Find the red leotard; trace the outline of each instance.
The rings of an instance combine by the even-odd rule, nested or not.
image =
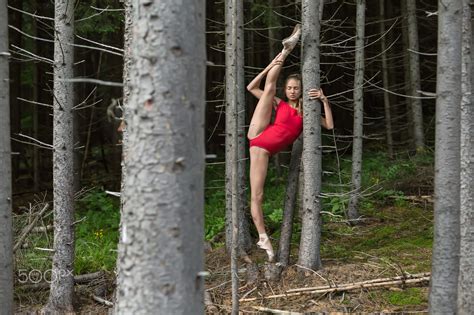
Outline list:
[[[262,148],[269,152],[272,155],[279,152],[295,141],[301,133],[303,125],[303,120],[296,109],[291,107],[289,104],[282,100],[278,104],[276,111],[275,119],[273,124],[268,125],[264,131],[256,137],[250,140],[250,147],[254,146]]]

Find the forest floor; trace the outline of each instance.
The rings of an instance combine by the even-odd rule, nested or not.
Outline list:
[[[388,313],[407,312],[422,313],[427,311],[428,282],[424,282],[415,287],[393,285],[382,289],[358,289],[350,292],[317,294],[303,294],[296,296],[264,299],[265,296],[281,294],[291,289],[329,285],[337,285],[368,280],[420,273],[430,271],[432,238],[432,213],[430,205],[424,206],[414,204],[407,207],[388,206],[365,214],[367,219],[363,225],[353,227],[340,223],[327,223],[323,231],[322,248],[322,269],[314,272],[303,272],[296,266],[297,248],[293,248],[292,264],[284,271],[279,281],[267,281],[264,276],[265,252],[256,249],[250,257],[259,264],[259,279],[253,284],[246,284],[245,263],[241,262],[239,296],[247,298],[256,298],[255,301],[241,302],[240,308],[243,313],[255,313],[266,308],[268,314],[279,311],[306,313],[307,312],[340,312],[344,313],[361,312],[381,312]],[[206,285],[215,306],[207,309],[209,313],[229,313],[231,309],[230,259],[223,246],[207,253],[207,268],[211,274]]]
[[[358,289],[345,292],[320,294],[307,294],[265,299],[268,295],[282,294],[291,289],[328,285],[332,286],[367,280],[430,272],[433,231],[433,206],[432,201],[433,155],[429,153],[413,157],[405,155],[391,161],[380,153],[366,155],[363,164],[363,194],[358,208],[364,220],[359,225],[351,226],[344,221],[344,210],[347,206],[347,195],[342,193],[347,189],[342,183],[350,182],[351,161],[342,157],[339,164],[332,160],[324,161],[323,193],[330,197],[322,198],[323,224],[321,246],[322,270],[302,272],[296,265],[301,224],[299,217],[295,215],[290,262],[278,281],[267,281],[264,276],[266,254],[255,246],[248,255],[257,267],[259,276],[255,281],[247,282],[247,264],[241,260],[239,264],[239,296],[254,301],[242,301],[239,306],[243,314],[271,313],[270,309],[297,313],[316,312],[333,312],[346,313],[363,312],[422,313],[427,311],[428,282],[421,282],[417,286],[395,285],[378,289],[370,288]],[[78,314],[108,314],[109,307],[92,300],[94,295],[112,302],[113,298],[119,220],[119,199],[106,194],[98,182],[96,188],[85,191],[76,203],[76,234],[75,275],[104,272],[93,281],[76,286]],[[224,165],[206,167],[205,238],[211,246],[206,253],[206,268],[210,274],[206,279],[206,290],[212,304],[206,308],[208,314],[229,314],[231,306],[230,258],[224,247],[225,206]],[[53,248],[52,230],[29,234],[15,254],[15,297],[17,314],[36,314],[47,301],[48,287],[38,288],[35,283],[43,281],[51,265],[51,252],[43,249]],[[283,210],[286,173],[278,175],[271,167],[268,175],[263,208],[267,227],[275,248],[277,247]],[[48,202],[49,207],[36,225],[46,227],[52,224],[51,193],[32,196],[14,196],[14,216],[15,244],[23,230]]]

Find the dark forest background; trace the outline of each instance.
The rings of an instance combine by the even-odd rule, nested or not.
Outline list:
[[[52,189],[52,153],[49,149],[24,143],[32,142],[31,137],[45,143],[52,143],[52,70],[50,64],[33,59],[25,50],[48,59],[53,59],[53,20],[37,19],[20,11],[34,12],[39,16],[53,17],[53,4],[49,1],[9,1],[10,36],[12,57],[11,64],[11,119],[14,191],[15,195]],[[76,169],[78,186],[101,185],[111,190],[119,191],[121,154],[119,126],[120,108],[111,106],[122,99],[122,89],[118,87],[79,83],[76,86]],[[352,103],[355,21],[355,4],[350,1],[329,1],[325,3],[321,39],[321,78],[322,86],[332,105],[335,121],[334,137],[340,154],[350,153],[352,128]],[[76,76],[121,83],[123,64],[120,50],[123,45],[123,9],[120,1],[79,2],[76,11]],[[265,66],[281,48],[280,40],[288,35],[301,14],[299,1],[244,1],[245,13],[245,70],[247,82]],[[397,154],[413,153],[415,149],[412,136],[408,94],[406,34],[406,19],[398,2],[387,1],[385,18],[389,80],[390,100],[392,115],[394,149]],[[207,58],[210,63],[207,70],[206,144],[207,154],[216,154],[221,161],[224,155],[224,82],[225,67],[224,44],[224,1],[207,1]],[[364,142],[366,150],[386,151],[380,40],[380,19],[378,1],[367,1],[365,63],[366,67],[364,95]],[[435,1],[418,1],[417,15],[419,35],[421,90],[430,93],[435,92],[437,27],[436,8]],[[435,100],[427,94],[422,101],[427,149],[433,147]],[[300,71],[300,50],[298,46],[288,60],[282,77]],[[257,101],[248,93],[246,99],[248,120]],[[289,154],[282,153],[280,162],[288,164]],[[325,142],[332,142],[333,134],[325,134]],[[108,48],[92,42],[118,48]],[[180,87],[176,87],[175,93],[179,93]]]

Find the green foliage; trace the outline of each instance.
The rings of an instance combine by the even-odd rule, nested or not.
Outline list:
[[[105,192],[97,189],[90,192],[79,201],[76,213],[76,220],[83,220],[76,227],[76,249],[75,272],[80,274],[81,273],[91,272],[103,269],[108,270],[114,270],[116,262],[116,251],[119,238],[119,229],[120,215],[118,198],[107,195]]]
[[[385,295],[389,302],[394,305],[399,306],[419,305],[428,302],[425,293],[419,288],[408,288],[404,290],[397,292],[386,292]]]
[[[283,217],[283,209],[281,208],[276,208],[272,213],[268,215],[268,216],[273,223],[281,224]]]
[[[224,230],[225,226],[225,165],[210,165],[206,167],[205,180],[205,209],[204,218],[205,224],[204,228],[205,232],[205,238],[208,240],[212,238]]]
[[[111,9],[123,9],[123,5],[118,5],[117,1],[105,0],[95,0],[87,2],[80,2],[75,12],[76,19],[78,20],[85,19],[75,23],[76,33],[77,33],[83,36],[92,36],[96,38],[103,38],[108,35],[112,36],[120,33],[123,26],[123,11],[108,11],[98,14],[100,11],[93,9],[92,7],[106,8]]]
[[[344,215],[347,208],[348,203],[348,199],[343,197],[338,197],[337,196],[329,198],[329,202],[325,202],[323,203],[324,205],[323,210],[333,213],[333,214],[342,216]]]

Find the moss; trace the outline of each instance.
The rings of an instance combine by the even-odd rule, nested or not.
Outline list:
[[[403,306],[420,305],[426,303],[427,299],[425,293],[419,288],[408,288],[404,290],[397,292],[385,292],[384,294],[386,299],[392,304],[398,306]]]

